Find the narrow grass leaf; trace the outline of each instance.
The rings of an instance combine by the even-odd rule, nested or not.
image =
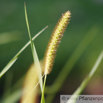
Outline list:
[[[0,75],[0,79],[8,69],[16,62],[17,58],[13,58],[5,67],[1,72]]]
[[[26,43],[20,50],[8,63],[3,69],[0,74],[0,78],[4,75],[15,62],[19,56],[27,47],[28,46],[29,46],[31,42],[30,41]],[[47,26],[44,28],[33,37],[32,40],[36,39],[36,37],[37,37],[49,26]]]
[[[26,3],[24,3],[25,15],[26,22],[29,36],[31,43],[31,49],[33,57],[34,63],[36,66],[38,70],[38,75],[40,80],[40,84],[41,90],[42,92],[42,74],[40,65],[38,57],[36,51],[35,46],[32,40],[30,32],[29,24],[27,14],[26,7]]]
[[[42,91],[42,72],[40,64],[36,50],[34,45],[33,43],[33,47],[34,59],[35,67],[36,67],[39,78],[41,89]]]
[[[103,51],[102,51],[96,61],[92,69],[89,74],[83,81],[76,91],[73,93],[72,97],[75,96],[77,98],[79,95],[83,90],[85,88],[89,81],[90,80],[97,69],[103,58]],[[71,101],[69,100],[68,99],[67,103],[76,103],[76,99],[75,99]]]

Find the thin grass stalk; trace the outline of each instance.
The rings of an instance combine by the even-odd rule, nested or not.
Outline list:
[[[101,62],[103,58],[103,50],[98,57],[94,65],[89,74],[83,81],[81,84],[73,94],[72,96],[75,96],[77,98],[81,93],[88,83],[96,71]],[[76,99],[75,99],[71,101],[69,100],[65,103],[75,103],[76,101]]]
[[[24,1],[24,5],[25,15],[26,23],[29,36],[31,43],[31,49],[33,57],[34,64],[36,65],[38,73],[38,75],[40,82],[41,92],[42,90],[42,74],[40,65],[38,57],[35,46],[32,40],[30,31],[29,24],[28,20],[26,7],[26,3]]]
[[[41,103],[45,103],[44,92],[45,94],[45,88],[47,75],[45,75],[44,80],[43,88],[41,100]]]

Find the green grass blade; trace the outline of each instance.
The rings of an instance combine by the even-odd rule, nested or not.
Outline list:
[[[97,69],[103,58],[103,51],[102,51],[96,61],[92,69],[89,74],[83,81],[76,91],[74,92],[72,96],[76,96],[76,98],[78,97],[80,93],[81,93],[88,83],[89,81],[90,80]],[[68,103],[74,103],[76,102],[76,99],[75,99],[71,102],[70,101],[69,99],[67,102]]]
[[[19,56],[27,47],[28,46],[29,46],[31,42],[30,41],[26,43],[23,47],[23,48],[20,49],[20,50],[9,62],[3,69],[0,73],[0,78],[4,75],[15,62]],[[49,26],[47,26],[44,28],[33,37],[32,40],[36,39],[36,37],[37,37]]]
[[[39,79],[41,88],[42,91],[42,72],[40,64],[36,50],[34,44],[33,45],[33,49],[34,59],[33,57],[35,65],[35,66],[37,69]]]
[[[31,49],[33,57],[34,63],[36,65],[38,72],[38,74],[40,82],[41,92],[42,90],[42,74],[40,65],[37,53],[36,52],[35,46],[32,40],[30,32],[28,19],[27,14],[26,8],[26,4],[24,2],[25,15],[26,22],[29,36],[31,43]]]
[[[0,79],[4,74],[4,73],[15,63],[18,57],[16,57],[12,59],[5,67],[1,72],[0,75]]]

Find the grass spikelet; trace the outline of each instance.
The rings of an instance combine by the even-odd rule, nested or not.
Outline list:
[[[45,56],[44,69],[44,75],[45,75],[43,87],[42,95],[41,99],[41,103],[45,103],[44,93],[45,89],[46,80],[47,76],[47,74],[49,74],[52,68],[53,64],[53,63],[57,49],[58,46],[61,41],[61,39],[66,28],[71,14],[70,11],[68,11],[64,13],[58,22],[52,34],[52,36],[48,46],[47,49]]]
[[[27,73],[25,78],[23,90],[23,94],[21,99],[21,103],[34,103],[34,100],[36,103],[36,99],[38,92],[37,90],[40,88],[37,87],[31,94],[30,93],[36,84],[37,84],[38,80],[37,69],[33,69],[35,68],[34,64],[32,64]],[[28,94],[30,94],[30,96],[29,98]],[[35,76],[34,74],[35,72]]]
[[[45,68],[44,72],[45,74],[49,74],[52,68],[53,64],[53,63],[55,56],[58,46],[61,41],[61,39],[66,28],[68,23],[69,23],[69,19],[71,14],[70,11],[68,11],[64,13],[58,22],[52,34],[51,38],[49,42],[45,56],[45,60],[44,67],[45,67],[44,70]]]
[[[38,100],[39,92],[39,88],[38,83],[40,82],[38,78],[38,74],[37,71],[38,73],[37,69],[35,64],[34,66],[34,62],[30,67],[25,77],[23,88],[23,92],[22,96],[21,101],[20,103],[39,103],[37,102]],[[40,66],[43,67],[43,62],[41,59],[40,64]]]

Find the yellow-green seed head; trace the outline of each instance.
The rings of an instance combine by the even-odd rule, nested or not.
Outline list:
[[[71,14],[70,11],[68,11],[64,13],[58,22],[52,34],[52,36],[49,42],[49,44],[47,48],[47,50],[45,54],[45,60],[44,67],[45,71],[44,69],[44,74],[49,74],[52,68],[54,59],[55,58],[55,54],[57,50],[58,45],[61,41],[61,39],[66,28],[68,23],[69,23],[69,19]]]

